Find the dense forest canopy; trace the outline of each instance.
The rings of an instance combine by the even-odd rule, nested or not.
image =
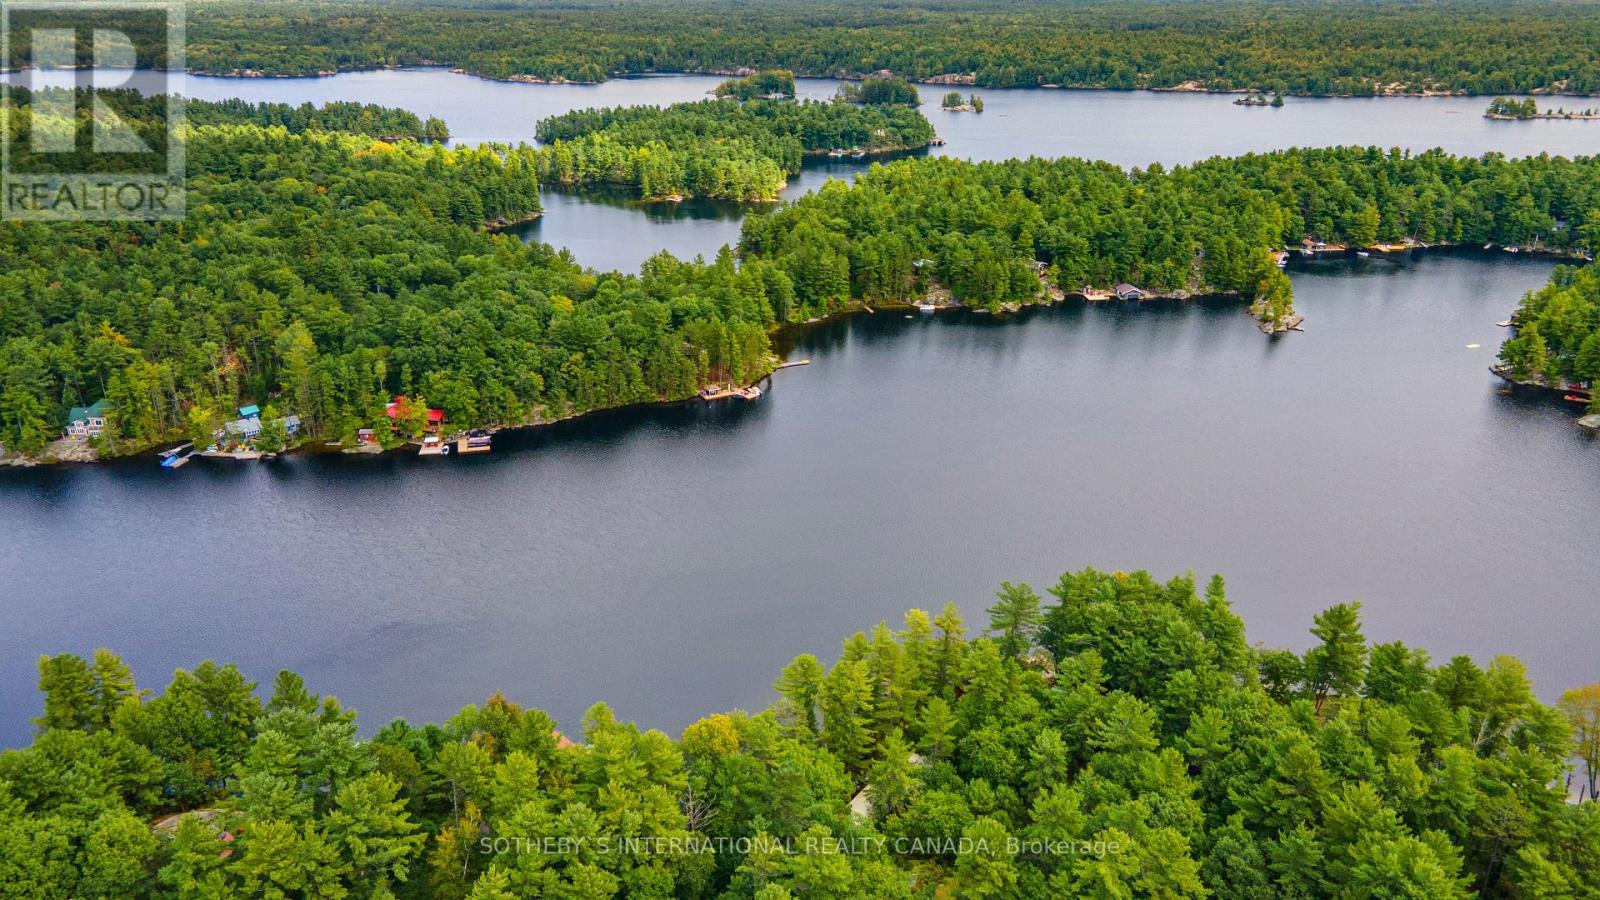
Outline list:
[[[945,158],[906,160],[876,167],[850,184],[832,183],[775,211],[747,218],[739,250],[746,261],[771,261],[790,275],[798,305],[788,317],[797,320],[844,308],[854,301],[906,300],[922,295],[934,281],[967,305],[996,309],[1041,299],[1041,278],[1067,292],[1125,281],[1159,293],[1235,292],[1251,300],[1262,318],[1278,322],[1291,312],[1291,288],[1268,254],[1310,239],[1362,247],[1410,238],[1427,243],[1492,243],[1563,250],[1594,247],[1600,226],[1600,158],[1461,158],[1434,151],[1418,154],[1373,148],[1334,148],[1285,151],[1209,160],[1190,166],[1125,171],[1107,163],[1068,159],[975,163]]]
[[[781,280],[764,281],[760,266],[740,273],[727,253],[710,266],[656,259],[638,276],[598,275],[550,248],[487,232],[484,223],[519,221],[538,214],[535,149],[490,146],[454,149],[340,133],[234,123],[188,130],[188,218],[171,222],[0,223],[0,441],[9,451],[35,452],[60,433],[66,408],[106,399],[114,406],[101,453],[115,454],[189,436],[205,442],[236,407],[252,402],[301,416],[305,436],[348,437],[358,428],[386,423],[383,406],[396,393],[424,399],[461,426],[536,421],[600,408],[690,396],[710,379],[752,380],[770,363],[767,330],[774,302],[787,303]],[[35,125],[25,106],[9,118],[16,129]]]
[[[748,171],[779,184],[804,153],[850,141],[877,148],[927,140],[932,129],[911,106],[712,100],[669,107],[579,111],[540,123],[549,147],[450,148],[321,129],[430,131],[407,114],[351,104],[316,109],[230,103],[196,105],[203,126],[189,128],[189,218],[175,223],[0,224],[0,445],[35,454],[59,434],[68,408],[108,400],[111,424],[96,448],[107,456],[192,437],[204,442],[237,407],[255,403],[301,419],[300,439],[349,440],[358,429],[385,425],[384,404],[400,393],[444,410],[453,427],[529,424],[607,407],[687,398],[710,383],[750,383],[772,367],[771,329],[870,303],[919,301],[940,290],[971,306],[998,310],[1126,280],[1154,294],[1236,293],[1275,328],[1292,320],[1292,287],[1269,253],[1307,238],[1365,246],[1381,241],[1484,242],[1572,251],[1593,247],[1600,200],[1600,165],[1595,159],[1458,157],[1356,148],[1297,150],[1133,171],[1077,160],[970,163],[946,158],[900,160],[746,221],[740,248],[704,265],[657,256],[636,276],[590,273],[565,255],[484,230],[539,214],[537,180],[629,184],[644,195],[680,190],[735,197]],[[1580,341],[1554,344],[1554,364],[1520,362],[1524,371],[1588,372]],[[13,93],[12,128],[63,127],[32,116],[26,92]],[[127,116],[160,116],[164,100],[117,94]],[[706,165],[731,158],[750,163],[742,169]]]
[[[914,107],[755,99],[742,102],[711,100],[675,104],[665,108],[645,106],[579,110],[538,122],[537,139],[550,144],[539,156],[539,180],[568,186],[621,185],[645,198],[698,196],[742,200],[776,200],[788,177],[800,173],[802,156],[834,150],[857,150],[874,154],[926,146],[934,137],[932,126]]]
[[[714,90],[716,96],[741,100],[764,99],[794,99],[796,94],[796,85],[794,73],[787,70],[764,70],[745,77],[729,79],[718,85]]]
[[[304,74],[391,65],[445,64],[495,78],[596,81],[629,73],[779,68],[810,76],[859,76],[886,69],[906,77],[971,76],[980,86],[1007,87],[1045,84],[1122,89],[1195,85],[1218,90],[1252,89],[1314,95],[1440,90],[1487,94],[1539,91],[1600,92],[1600,6],[1586,0],[1441,0],[1424,3],[1388,3],[1363,0],[1305,3],[1280,0],[1125,0],[920,0],[885,5],[833,0],[431,0],[316,2],[269,0],[193,3],[189,11],[188,62],[196,71]]]
[[[1600,275],[1591,265],[1580,269],[1559,266],[1546,286],[1525,296],[1511,320],[1517,325],[1517,333],[1502,344],[1500,360],[1513,380],[1558,386],[1565,384],[1590,388],[1600,385]],[[1592,391],[1589,412],[1600,413],[1600,391]]]
[[[831,668],[803,654],[777,674],[778,702],[764,712],[708,715],[674,738],[618,721],[602,703],[568,739],[549,716],[495,694],[437,726],[394,721],[361,740],[353,712],[282,671],[263,699],[235,667],[204,662],[153,697],[112,652],[40,658],[43,709],[32,746],[0,753],[0,882],[28,897],[421,897],[505,900],[515,897],[1207,897],[1575,898],[1600,895],[1600,804],[1592,802],[1600,720],[1600,684],[1566,692],[1557,708],[1540,704],[1516,658],[1434,660],[1420,647],[1367,641],[1356,604],[1339,604],[1315,616],[1307,653],[1251,647],[1217,576],[1208,582],[1088,569],[1064,575],[1041,596],[1026,584],[1001,584],[981,637],[952,605],[850,636]],[[1568,760],[1577,752],[1583,802],[1568,802]]]

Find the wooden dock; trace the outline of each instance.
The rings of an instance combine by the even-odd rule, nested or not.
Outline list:
[[[774,368],[774,371],[792,367],[809,365],[811,361],[808,357],[800,360],[788,361],[781,363]]]

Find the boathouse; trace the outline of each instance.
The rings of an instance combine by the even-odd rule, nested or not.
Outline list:
[[[64,433],[69,437],[84,439],[97,436],[102,432],[106,424],[106,416],[112,407],[108,400],[101,399],[88,406],[74,406],[69,411]]]
[[[1114,292],[1119,299],[1126,300],[1142,300],[1146,295],[1146,291],[1128,283],[1118,283],[1114,288]]]

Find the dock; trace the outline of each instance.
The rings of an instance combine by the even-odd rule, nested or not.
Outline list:
[[[774,368],[774,371],[792,367],[809,365],[811,361],[808,357],[800,360],[788,361],[781,363]]]
[[[232,451],[222,450],[202,450],[198,455],[208,458],[215,458],[230,459],[242,461],[251,461],[263,459],[263,452],[252,450],[236,450]]]
[[[710,402],[719,400],[736,398],[746,400],[757,400],[763,393],[758,386],[753,385],[748,387],[725,387],[713,386],[704,390],[698,395],[700,399]]]

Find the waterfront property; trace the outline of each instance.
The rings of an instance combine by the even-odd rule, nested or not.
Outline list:
[[[398,395],[385,407],[385,416],[398,425],[402,422],[409,420],[412,414],[408,398],[404,395]],[[424,430],[428,433],[436,432],[444,420],[445,416],[443,409],[433,408],[428,408]]]
[[[1114,288],[1114,293],[1119,299],[1126,300],[1140,300],[1146,298],[1146,292],[1142,289],[1127,283],[1118,283]]]
[[[107,400],[101,399],[88,406],[74,406],[69,410],[65,431],[66,437],[84,439],[98,436],[105,428],[107,414],[113,406]]]

